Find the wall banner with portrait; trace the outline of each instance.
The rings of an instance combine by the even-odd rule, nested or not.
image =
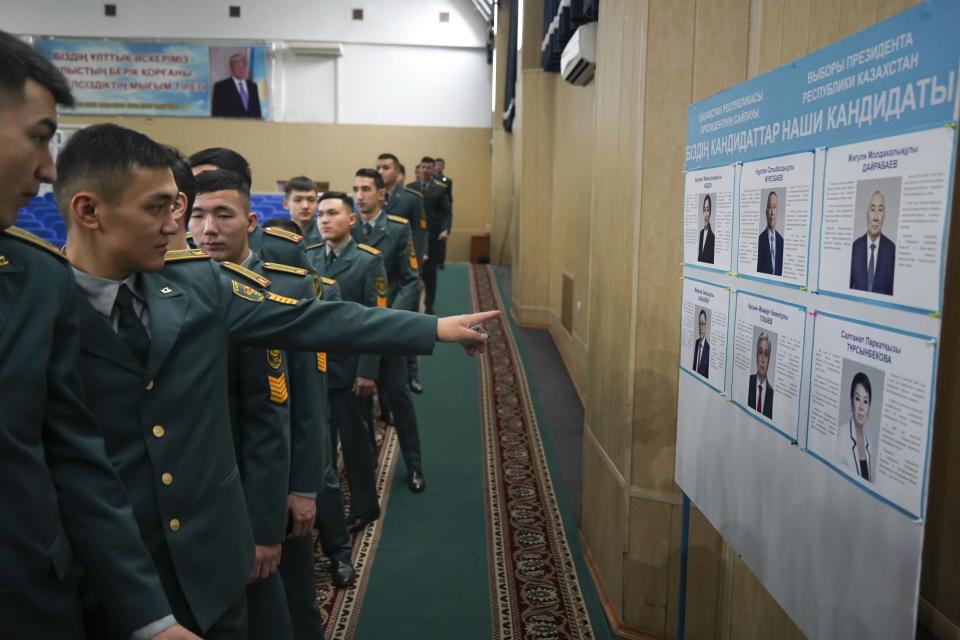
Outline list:
[[[931,337],[887,328],[821,312],[815,321],[812,373],[815,381],[810,392],[807,450],[830,467],[853,481],[861,488],[887,501],[913,518],[923,515],[929,438],[931,429],[932,397],[936,358],[935,340]]]
[[[38,39],[34,45],[67,77],[76,99],[76,107],[63,109],[64,113],[107,115],[226,117],[265,119],[269,117],[269,47],[243,44],[210,46],[203,44],[86,40]]]
[[[727,288],[692,278],[684,278],[683,283],[683,301],[681,315],[681,340],[680,351],[681,357],[680,368],[696,379],[722,393],[725,385],[728,323],[730,300],[730,293]]]
[[[683,218],[684,240],[684,263],[701,268],[730,272],[733,242],[734,192],[735,167],[731,165],[686,173]]]

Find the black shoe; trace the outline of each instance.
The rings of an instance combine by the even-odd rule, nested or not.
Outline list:
[[[348,524],[348,529],[349,533],[353,534],[363,530],[370,524],[377,520],[381,515],[379,507],[375,511],[355,517]]]
[[[424,388],[417,378],[411,378],[408,383],[408,386],[411,392],[418,394],[423,394]]]
[[[353,585],[357,579],[357,574],[355,569],[351,563],[347,560],[331,559],[331,564],[332,584],[337,587],[344,587]]]
[[[408,486],[413,493],[420,493],[426,488],[425,480],[422,472],[418,469],[414,469],[408,473]]]

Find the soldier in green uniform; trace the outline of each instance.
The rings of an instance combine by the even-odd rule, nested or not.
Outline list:
[[[287,210],[291,220],[297,225],[300,235],[304,237],[305,246],[309,246],[322,241],[316,223],[316,219],[318,200],[318,191],[315,183],[310,179],[304,176],[297,176],[288,180],[284,188],[284,194],[283,206]]]
[[[436,293],[437,269],[443,248],[442,246],[449,236],[452,222],[452,207],[447,186],[443,182],[433,179],[433,159],[425,156],[421,162],[422,178],[420,182],[408,185],[422,193],[424,210],[427,218],[428,234],[428,256],[423,266],[422,275],[425,286],[425,311],[429,314],[433,313]]]
[[[453,196],[453,181],[445,175],[445,159],[436,156],[434,166],[434,178],[446,184],[452,208]],[[445,268],[445,261],[447,245],[446,240],[441,243],[440,257],[438,265],[439,270]]]
[[[361,169],[356,172],[353,186],[354,198],[360,215],[353,226],[352,235],[357,242],[374,247],[381,253],[386,273],[388,307],[396,309],[415,310],[418,300],[418,263],[408,220],[385,214],[381,208],[384,190],[384,183],[379,173],[372,169]],[[416,493],[423,491],[425,484],[416,413],[408,386],[406,357],[386,355],[381,359],[377,381],[392,415],[407,470],[409,488]]]
[[[318,352],[332,347],[358,352],[429,352],[436,340],[469,343],[468,353],[482,346],[483,335],[468,328],[494,314],[477,314],[434,320],[402,312],[288,297],[243,282],[196,250],[166,255],[169,237],[178,232],[172,209],[178,193],[170,168],[170,154],[144,135],[113,125],[93,125],[74,134],[57,159],[56,200],[68,223],[67,257],[77,272],[88,275],[98,286],[85,291],[80,302],[81,354],[78,370],[90,409],[99,418],[108,453],[132,503],[139,527],[177,621],[209,638],[232,638],[242,635],[246,620],[244,590],[254,559],[254,544],[235,458],[228,413],[227,356],[231,340],[252,346]],[[94,584],[103,601],[107,594]]]
[[[332,354],[329,363],[329,391],[332,432],[341,440],[351,496],[350,531],[358,531],[379,517],[380,512],[375,483],[375,462],[368,426],[363,416],[370,398],[376,390],[376,379],[379,367],[379,355]],[[352,199],[342,192],[328,192],[321,196],[319,218],[320,232],[326,243],[316,246],[312,245],[307,254],[323,276],[336,279],[342,299],[374,307],[386,307],[386,274],[378,251],[366,245],[357,245],[351,237],[351,226],[355,218]]]
[[[13,226],[18,210],[40,186],[56,179],[49,143],[57,128],[57,104],[73,105],[67,81],[51,64],[20,39],[0,31],[0,197],[0,361],[0,483],[3,493],[4,516],[0,531],[0,626],[4,637],[45,640],[78,639],[84,636],[76,560],[86,580],[103,595],[103,604],[113,624],[111,631],[126,638],[197,638],[175,622],[117,474],[110,464],[99,425],[84,403],[78,365],[81,343],[77,312],[79,296],[69,264],[53,246]]]

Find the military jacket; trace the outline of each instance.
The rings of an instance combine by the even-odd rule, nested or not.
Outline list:
[[[427,220],[428,236],[429,240],[436,240],[443,231],[450,231],[452,224],[452,204],[447,185],[441,181],[434,179],[427,184],[425,190],[418,182],[407,186],[422,192],[423,198],[423,206]]]
[[[170,609],[117,474],[109,462],[99,424],[84,403],[79,366],[81,336],[77,313],[80,296],[67,262],[52,246],[18,229],[8,229],[0,234],[0,367],[0,487],[4,512],[0,525],[0,628],[19,637],[43,639],[79,637],[79,597],[72,558],[77,557],[88,579],[102,595],[113,627],[125,635],[170,614]]]
[[[409,221],[418,259],[422,260],[427,254],[427,221],[423,209],[422,194],[413,188],[398,185],[387,198],[384,208],[385,213],[402,217]]]
[[[303,236],[276,227],[266,228],[258,225],[248,236],[249,248],[265,262],[274,262],[311,270],[311,266],[305,255],[305,245]]]
[[[415,310],[419,302],[419,281],[417,252],[413,242],[409,223],[403,218],[382,213],[378,218],[369,236],[365,236],[363,230],[363,220],[358,216],[351,232],[353,238],[356,242],[372,246],[380,251],[387,279],[387,303],[391,308],[405,310]]]
[[[315,352],[332,348],[354,352],[430,353],[436,338],[436,318],[381,309],[366,309],[359,305],[293,298],[235,279],[228,269],[207,259],[201,250],[169,252],[166,267],[158,273],[140,273],[140,282],[150,316],[151,344],[146,366],[136,361],[104,318],[84,299],[81,304],[82,355],[79,368],[86,391],[88,406],[100,420],[109,455],[131,500],[143,540],[151,552],[168,554],[198,625],[205,629],[242,595],[253,560],[253,539],[232,443],[227,386],[227,357],[231,340],[251,346]]]

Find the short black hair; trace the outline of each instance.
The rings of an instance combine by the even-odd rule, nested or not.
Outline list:
[[[294,191],[319,191],[314,181],[307,177],[303,176],[297,176],[288,180],[284,188],[285,195],[288,196]]]
[[[445,165],[445,161],[444,159],[440,157],[437,157],[433,160],[436,162],[443,162]]]
[[[73,134],[58,156],[56,165],[58,178],[54,186],[54,196],[66,223],[69,219],[67,213],[71,199],[79,190],[90,189],[109,201],[115,201],[129,184],[129,177],[134,168],[155,169],[171,169],[174,160],[168,148],[139,132],[113,124],[107,123],[85,127]]]
[[[288,218],[274,217],[265,221],[262,226],[265,228],[280,228],[302,236],[303,230],[298,225]]]
[[[704,197],[703,203],[704,205],[708,203],[710,204],[710,210],[712,214],[712,199],[710,195],[706,194]]]
[[[385,188],[385,184],[381,175],[375,169],[367,168],[361,168],[355,173],[355,177],[362,177],[369,178],[374,180],[375,186],[378,190]]]
[[[404,165],[401,162],[399,165],[398,163],[398,168],[399,172],[405,175],[406,174],[406,170]]]
[[[427,164],[425,163],[433,164],[435,163],[435,159],[431,157],[427,156],[425,156],[420,160],[421,164]]]
[[[220,169],[231,171],[245,180],[248,193],[252,186],[252,173],[249,163],[242,155],[231,149],[220,147],[202,149],[189,157],[191,167],[196,167],[202,165],[212,165]]]
[[[24,100],[26,83],[30,79],[48,90],[53,96],[57,104],[69,107],[75,105],[68,81],[60,71],[34,48],[19,38],[0,30],[0,103],[11,99],[18,102]]]
[[[351,195],[344,192],[336,191],[327,191],[319,197],[318,203],[331,199],[341,199],[353,212],[354,206],[354,201]]]
[[[380,160],[391,160],[396,166],[400,167],[400,162],[397,156],[391,153],[381,153],[377,159]]]
[[[189,162],[183,154],[176,148],[168,145],[167,148],[171,156],[171,167],[177,187],[180,192],[184,193],[187,199],[184,217],[184,225],[189,222],[190,217],[192,213],[193,204],[197,193],[197,184],[192,172]]]
[[[196,175],[197,195],[227,190],[232,191],[237,191],[249,202],[250,193],[249,188],[244,179],[239,175],[231,171],[222,169],[206,171]]]
[[[856,386],[859,385],[863,386],[867,393],[871,402],[872,402],[872,391],[870,382],[868,376],[862,372],[857,372],[854,376],[851,383],[850,392],[851,404],[853,400]]]

